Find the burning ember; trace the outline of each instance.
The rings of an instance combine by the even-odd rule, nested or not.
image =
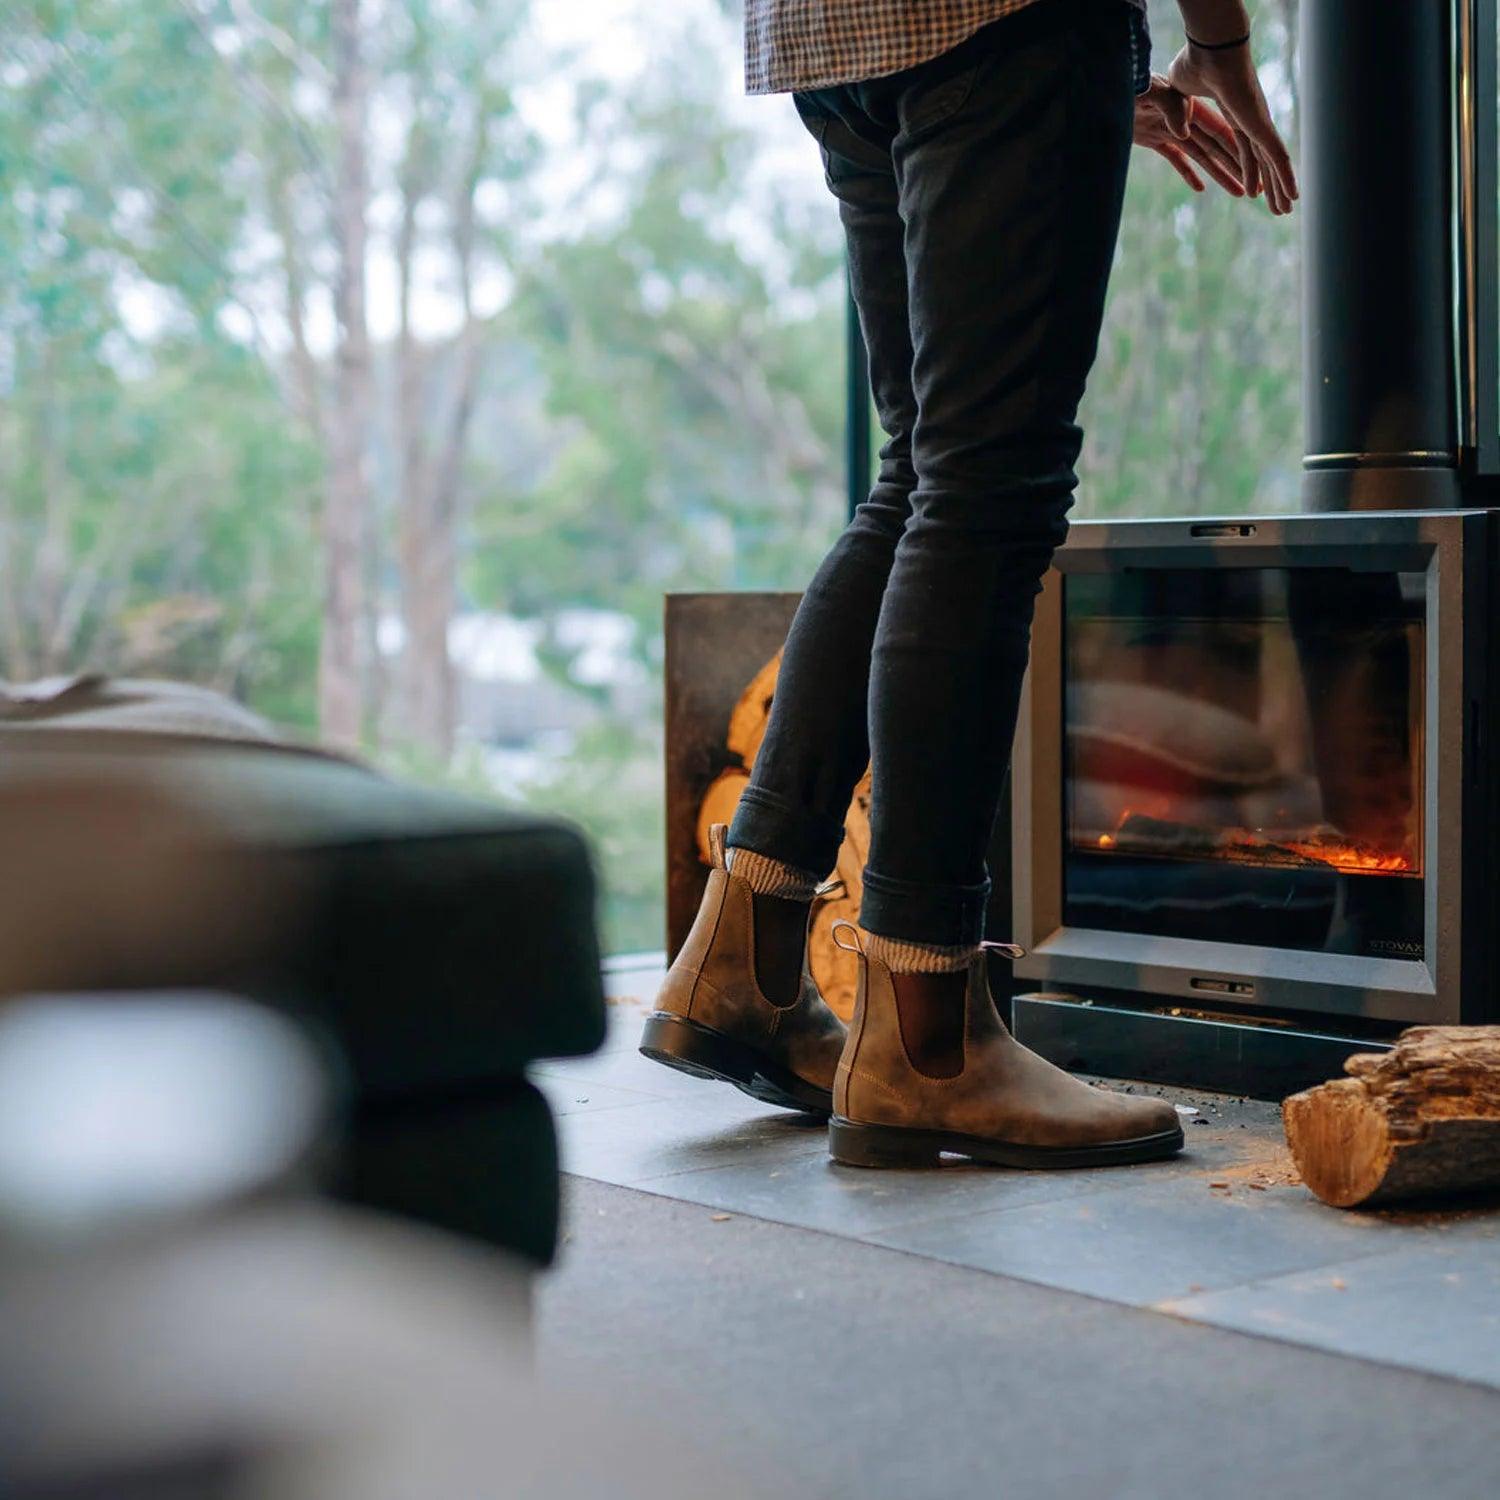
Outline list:
[[[1212,830],[1125,810],[1114,833],[1099,835],[1095,844],[1100,851],[1146,856],[1221,860],[1275,867],[1329,867],[1351,873],[1420,874],[1420,868],[1410,851],[1383,849],[1353,841],[1328,825],[1307,829],[1270,832],[1234,827]]]
[[[1290,854],[1297,863],[1320,863],[1348,871],[1378,873],[1415,873],[1414,862],[1407,853],[1382,851],[1339,839],[1336,835],[1320,836],[1307,840],[1272,841],[1248,832],[1230,834],[1236,846],[1260,862],[1278,863],[1277,855]]]

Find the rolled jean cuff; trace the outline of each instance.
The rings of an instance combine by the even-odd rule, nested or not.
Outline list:
[[[727,838],[729,846],[747,848],[822,878],[834,869],[845,834],[843,824],[816,810],[790,804],[774,794],[752,784],[743,789]]]
[[[986,911],[991,891],[991,881],[987,878],[980,885],[936,885],[905,882],[885,877],[865,867],[859,923],[871,933],[900,940],[946,946],[977,944],[984,936]]]

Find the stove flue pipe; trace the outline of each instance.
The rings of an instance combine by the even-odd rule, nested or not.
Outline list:
[[[1446,507],[1460,504],[1454,253],[1453,14],[1443,0],[1301,0],[1303,304],[1305,439],[1303,505],[1313,511]]]

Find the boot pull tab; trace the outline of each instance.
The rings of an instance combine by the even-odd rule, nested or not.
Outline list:
[[[727,845],[728,824],[714,822],[709,829],[708,839],[712,864],[716,869],[728,870]]]
[[[865,953],[857,925],[845,919],[838,919],[832,924],[831,931],[832,939],[836,946],[845,951],[855,953],[863,957]],[[847,928],[854,936],[853,944],[846,943],[840,940],[840,928]]]
[[[1012,943],[987,940],[982,940],[979,945],[981,950],[995,951],[1012,960],[1016,960],[1025,957],[1027,950],[1022,946]]]

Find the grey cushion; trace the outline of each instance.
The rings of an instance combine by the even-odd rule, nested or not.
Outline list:
[[[296,880],[299,917],[245,982],[266,999],[328,1026],[348,1060],[354,1091],[362,1098],[439,1091],[458,1095],[487,1079],[512,1076],[538,1057],[582,1054],[596,1047],[604,1034],[604,1011],[595,923],[595,882],[588,845],[578,829],[560,820],[496,807],[464,796],[407,785],[340,758],[270,745],[252,747],[176,736],[58,729],[46,734],[0,727],[0,777],[140,776],[208,815],[234,846],[263,864],[266,880]]]
[[[80,729],[153,732],[260,743],[286,740],[270,722],[225,695],[196,685],[158,680],[112,678],[98,673],[81,673],[25,683],[0,682],[0,725],[44,733],[58,726]]]

